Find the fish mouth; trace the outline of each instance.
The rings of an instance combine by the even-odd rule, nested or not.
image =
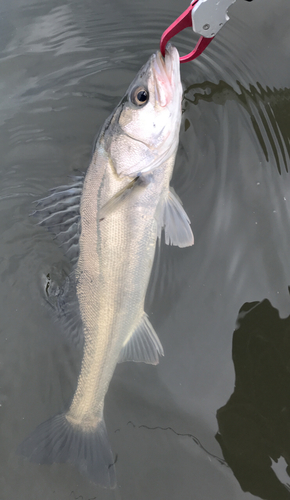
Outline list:
[[[159,50],[155,55],[153,59],[152,70],[155,82],[155,96],[156,100],[161,107],[165,107],[173,100],[175,91],[177,93],[180,86],[180,64],[178,51],[175,47],[169,44],[166,48],[165,58],[164,58]]]

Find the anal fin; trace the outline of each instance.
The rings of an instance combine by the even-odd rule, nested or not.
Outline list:
[[[143,362],[155,365],[159,363],[159,356],[163,356],[164,354],[163,348],[157,335],[146,314],[144,312],[135,330],[123,347],[118,362],[132,361],[137,362]]]

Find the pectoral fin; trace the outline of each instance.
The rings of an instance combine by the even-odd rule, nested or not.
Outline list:
[[[168,194],[158,212],[157,223],[158,221],[158,233],[160,238],[162,228],[164,229],[165,237],[165,243],[169,245],[175,245],[181,247],[186,247],[194,244],[194,237],[190,225],[190,221],[181,204],[181,202],[172,188],[169,188]]]
[[[99,219],[100,221],[107,217],[112,213],[120,208],[123,204],[134,191],[136,186],[140,186],[141,182],[140,177],[136,177],[126,186],[114,195],[108,202],[104,204],[99,213]]]
[[[155,365],[159,363],[159,356],[164,355],[163,347],[146,314],[144,312],[136,329],[129,339],[124,345],[119,358],[118,362],[130,361],[139,362],[143,362]]]

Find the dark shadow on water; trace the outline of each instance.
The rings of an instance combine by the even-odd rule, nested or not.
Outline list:
[[[290,104],[290,88],[279,89],[266,87],[266,90],[257,82],[256,86],[250,84],[248,89],[237,80],[237,84],[240,92],[235,91],[229,84],[222,80],[217,84],[208,81],[191,85],[184,91],[184,100],[196,105],[201,101],[212,102],[223,106],[229,100],[235,101],[242,105],[249,115],[255,133],[267,162],[270,162],[270,152],[272,152],[278,171],[281,175],[281,164],[288,173],[290,161],[290,143],[289,126]]]
[[[282,500],[290,499],[290,408],[290,316],[284,319],[280,318],[278,310],[273,307],[268,299],[261,302],[245,303],[239,311],[236,330],[234,330],[232,352],[236,378],[234,391],[228,402],[216,412],[219,429],[216,438],[222,449],[224,457],[239,482],[242,489],[266,500]],[[284,466],[281,474],[281,461]],[[277,476],[274,470],[278,471]]]

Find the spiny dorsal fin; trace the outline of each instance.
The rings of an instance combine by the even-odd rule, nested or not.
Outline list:
[[[159,356],[163,356],[164,354],[163,348],[157,335],[146,314],[144,312],[135,330],[123,347],[118,362],[130,361],[139,362],[143,362],[155,365],[159,363]]]
[[[74,265],[78,259],[79,251],[80,219],[80,202],[83,185],[84,175],[73,177],[74,182],[72,185],[62,186],[52,189],[47,197],[41,199],[36,202],[36,209],[31,215],[35,216],[39,221],[39,225],[44,226],[55,235],[55,238],[63,249],[65,253]]]

